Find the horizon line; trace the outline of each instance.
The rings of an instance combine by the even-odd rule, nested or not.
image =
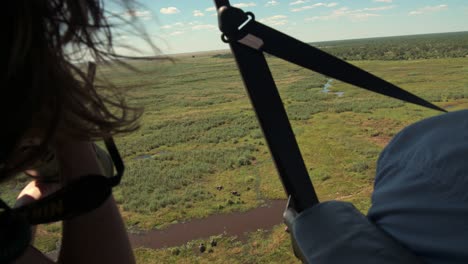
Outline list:
[[[397,35],[392,35],[382,36],[370,37],[358,38],[336,39],[325,40],[315,41],[303,41],[306,43],[311,44],[315,44],[327,42],[342,41],[359,40],[374,39],[383,38],[400,37],[415,36],[430,35],[441,34],[462,33],[468,33],[468,30],[464,30],[462,31],[446,31],[442,32],[420,33],[413,34]],[[182,52],[174,53],[165,53],[160,55],[156,55],[156,57],[159,56],[185,55],[189,55],[199,53],[220,51],[228,51],[231,49],[228,48],[224,49],[203,50],[195,51]]]

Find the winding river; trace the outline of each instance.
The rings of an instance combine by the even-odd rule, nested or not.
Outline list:
[[[129,234],[130,240],[134,248],[139,247],[143,247],[157,249],[168,247],[180,246],[192,240],[208,238],[211,236],[223,234],[230,236],[235,236],[241,241],[247,239],[247,233],[255,231],[259,229],[268,230],[274,226],[282,223],[282,214],[286,205],[286,200],[273,200],[268,202],[266,206],[259,207],[246,212],[213,215],[202,219],[195,219],[187,222],[172,225],[165,229],[149,231],[137,234]]]

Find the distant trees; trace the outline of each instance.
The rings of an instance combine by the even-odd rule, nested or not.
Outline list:
[[[233,58],[233,55],[230,53],[222,53],[214,55],[213,54],[212,58]]]
[[[447,33],[420,35],[363,39],[323,42],[310,44],[345,60],[404,60],[465,57],[468,56],[468,32],[458,32],[454,33]]]
[[[345,60],[408,60],[423,59],[446,58],[468,57],[468,32],[457,32],[455,33],[446,33],[419,35],[363,39],[310,43],[314,46]],[[214,58],[233,58],[232,53],[225,53],[212,56]]]

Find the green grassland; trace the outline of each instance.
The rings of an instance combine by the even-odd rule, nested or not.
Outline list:
[[[285,195],[233,59],[220,56],[205,55],[176,59],[175,63],[169,61],[147,62],[130,62],[141,71],[137,73],[117,67],[102,67],[98,69],[98,77],[110,80],[119,87],[126,89],[131,96],[130,104],[146,107],[139,131],[117,137],[116,141],[127,168],[122,184],[113,191],[129,229],[145,229],[162,228],[175,223],[216,214],[243,211],[258,207],[270,199],[284,199]],[[321,200],[335,199],[353,202],[361,211],[366,212],[369,207],[376,161],[381,150],[397,132],[410,123],[439,113],[374,94],[338,81],[333,82],[328,95],[322,92],[323,85],[329,81],[326,77],[303,69],[270,56],[268,60],[290,119],[309,173]],[[466,54],[457,58],[437,58],[421,60],[358,60],[351,63],[402,87],[452,111],[468,108],[468,59]],[[294,261],[287,234],[279,226],[270,232],[260,231],[252,233],[247,241],[241,242],[231,237],[220,236],[218,245],[212,253],[198,254],[195,249],[200,241],[193,241],[177,248],[156,250],[146,249],[135,249],[139,263],[164,263],[168,262],[191,263],[277,263]],[[54,249],[59,237],[59,224],[39,227],[36,245],[44,251]],[[23,177],[2,187],[2,194],[7,189],[10,202],[15,198],[12,190],[17,192],[26,181]],[[238,191],[242,196],[233,197],[230,191]],[[345,92],[340,98],[332,92]],[[216,186],[224,186],[224,191],[217,191]]]
[[[154,102],[148,102],[141,129],[138,133],[117,139],[127,163],[128,172],[121,186],[115,193],[124,210],[127,223],[138,228],[161,228],[168,224],[213,214],[247,210],[258,206],[268,199],[285,198],[273,164],[233,61],[226,59],[204,57],[186,59],[158,68],[156,84],[146,85],[135,89],[135,93]],[[413,106],[334,81],[332,91],[344,91],[343,97],[320,92],[328,79],[274,58],[268,60],[276,79],[306,164],[321,200],[338,199],[352,202],[365,213],[369,206],[377,155],[395,133],[408,124],[439,113]],[[468,74],[467,58],[400,61],[358,61],[356,65],[403,87],[441,106],[451,106],[453,110],[468,107]],[[194,253],[197,243],[189,244],[176,251],[139,249],[136,253],[141,263],[165,260],[169,262],[204,263],[231,261],[235,259],[239,263],[264,263],[292,261],[288,238],[279,227],[267,236],[267,243],[257,249],[254,245],[263,241],[254,234],[248,242],[242,243],[225,238],[214,253],[202,255]],[[153,160],[134,160],[142,154],[153,155]],[[242,192],[241,198],[235,201],[228,191]],[[135,85],[143,79],[152,77],[143,75],[135,78]],[[227,191],[221,194],[214,188],[223,185]],[[122,76],[127,82],[131,82],[128,77]]]

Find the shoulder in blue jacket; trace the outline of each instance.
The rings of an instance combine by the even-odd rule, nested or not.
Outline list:
[[[371,208],[368,214],[369,219],[398,241],[418,255],[427,263],[468,263],[468,110],[449,113],[424,120],[407,127],[398,134],[394,138],[383,151],[380,156],[378,162]]]

